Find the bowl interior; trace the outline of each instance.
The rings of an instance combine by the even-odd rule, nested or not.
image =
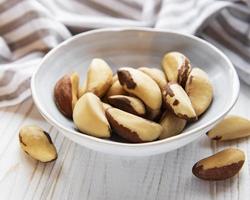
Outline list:
[[[144,66],[161,68],[161,60],[164,54],[169,51],[179,51],[186,55],[191,61],[193,67],[199,67],[208,73],[214,89],[214,97],[213,102],[208,110],[197,122],[193,123],[186,128],[182,134],[184,135],[192,130],[205,126],[209,123],[215,122],[220,114],[226,111],[237,97],[238,89],[238,79],[234,69],[228,60],[212,46],[194,37],[187,36],[169,32],[136,29],[132,30],[125,30],[109,30],[95,31],[91,33],[86,33],[78,36],[72,40],[65,42],[59,47],[53,50],[45,57],[38,70],[35,74],[32,81],[32,91],[37,105],[47,119],[51,119],[58,124],[76,133],[75,127],[73,122],[64,117],[58,110],[53,99],[53,91],[56,81],[65,74],[70,73],[75,71],[79,73],[81,77],[81,85],[85,77],[89,63],[92,59],[97,57],[105,59],[110,65],[114,73],[121,67],[128,66],[136,68]],[[86,137],[84,134],[82,137]]]

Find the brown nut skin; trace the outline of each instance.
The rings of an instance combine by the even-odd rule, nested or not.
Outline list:
[[[213,128],[208,132],[207,131],[207,135],[210,139],[218,141],[227,141],[241,138],[250,136],[250,120],[244,118],[239,116],[233,115],[228,115],[220,122]]]
[[[184,55],[178,52],[170,52],[165,54],[162,60],[162,67],[165,73],[168,80],[168,81],[172,82],[176,82],[180,84],[184,88],[189,74],[191,70],[191,65],[189,59]]]
[[[244,164],[245,158],[244,152],[238,149],[232,148],[228,148],[213,155],[199,161],[193,166],[192,171],[195,176],[201,179],[208,180],[218,181],[219,180],[224,180],[232,177],[238,173]]]
[[[139,99],[135,97],[133,97],[122,95],[113,95],[115,96],[111,96],[108,98],[108,102],[113,106],[117,108],[135,115],[142,116],[142,117],[146,114],[146,110],[144,105],[142,101]]]
[[[19,135],[19,139],[20,145],[24,152],[25,152],[30,156],[33,158],[42,162],[49,162],[54,161],[57,157],[57,152],[55,147],[48,133],[47,133],[40,128],[36,126],[25,126],[20,129]]]
[[[54,91],[54,100],[56,104],[56,105],[61,113],[68,118],[72,119],[72,115],[74,106],[78,98],[78,92],[79,78],[77,74],[76,73],[72,73],[74,74],[68,75],[68,74],[63,76],[61,79],[59,79],[55,86]]]
[[[147,109],[146,115],[144,117],[149,120],[155,121],[155,122],[159,121],[160,118],[162,113],[161,114],[161,109],[155,110],[153,110],[147,106],[146,107],[146,111]]]
[[[120,84],[122,85],[124,90],[133,95],[141,99],[147,108],[147,112],[148,118],[152,119],[157,116],[161,108],[162,102],[162,96],[161,91],[157,83],[149,76],[141,71],[140,70],[129,67],[124,67],[119,69],[117,73]]]
[[[163,97],[166,107],[170,110],[176,115],[180,118],[190,121],[194,121],[197,120],[197,116],[194,110],[190,100],[184,89],[178,84],[177,83],[169,82],[165,87],[162,94],[163,94]]]
[[[106,110],[106,116],[114,132],[116,133],[123,138],[130,142],[135,143],[148,142],[156,140],[158,138],[162,131],[162,129],[161,125],[143,118],[115,108],[110,108]]]

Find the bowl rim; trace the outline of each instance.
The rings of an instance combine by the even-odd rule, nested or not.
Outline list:
[[[113,145],[123,147],[128,147],[128,148],[153,146],[166,143],[172,142],[177,140],[181,138],[185,138],[194,133],[202,130],[214,124],[218,121],[230,111],[235,104],[239,96],[240,84],[238,76],[234,67],[232,63],[229,59],[223,52],[213,45],[206,41],[193,35],[182,33],[164,29],[156,28],[138,27],[134,28],[128,27],[124,27],[122,28],[103,28],[89,31],[81,33],[70,38],[64,41],[47,53],[43,58],[36,70],[33,74],[31,80],[31,91],[34,102],[42,115],[49,123],[64,132],[69,132],[77,135],[85,139],[93,141],[99,143],[103,143],[107,145]],[[35,81],[38,73],[41,67],[46,61],[50,57],[54,55],[57,51],[57,50],[82,37],[92,34],[106,32],[127,32],[125,31],[145,32],[160,33],[164,33],[176,35],[185,37],[199,42],[204,44],[208,46],[212,49],[218,54],[227,62],[228,66],[233,73],[233,94],[231,99],[226,108],[214,118],[209,120],[203,125],[190,130],[182,134],[181,134],[160,140],[150,142],[142,143],[124,143],[115,141],[107,140],[84,134],[66,127],[61,124],[54,119],[44,108],[40,102],[37,94]]]

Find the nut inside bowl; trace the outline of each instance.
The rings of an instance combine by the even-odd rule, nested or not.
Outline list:
[[[38,69],[34,74],[32,78],[31,85],[33,98],[36,105],[40,112],[49,123],[54,126],[68,138],[82,145],[92,149],[106,153],[129,156],[143,156],[167,152],[188,144],[209,130],[228,113],[236,102],[239,92],[239,81],[235,69],[227,57],[220,51],[210,44],[194,36],[185,35],[178,33],[155,29],[143,28],[113,28],[96,30],[80,34],[64,42],[45,56]],[[79,73],[82,82],[85,77],[89,63],[94,58],[102,58],[108,62],[114,72],[121,67],[127,66],[136,67],[147,66],[161,68],[160,62],[164,54],[169,51],[177,51],[183,53],[191,60],[191,64],[204,70],[208,75],[213,85],[214,91],[214,96],[213,101],[209,109],[202,116],[199,120],[189,125],[181,134],[165,139],[152,142],[135,144],[118,142],[105,139],[101,139],[80,133],[75,128],[73,122],[62,115],[54,103],[53,92],[56,82],[64,75],[75,71]]]

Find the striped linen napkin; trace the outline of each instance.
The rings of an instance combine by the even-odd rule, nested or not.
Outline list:
[[[212,43],[224,52],[231,59],[242,79],[250,85],[250,10],[248,6],[248,1],[198,0],[86,0],[0,0],[0,103],[0,107],[18,104],[30,96],[30,78],[32,74],[37,67],[43,56],[51,49],[63,41],[75,34],[85,31],[98,28],[109,27],[131,26],[162,28],[172,30],[184,33],[194,34]]]

